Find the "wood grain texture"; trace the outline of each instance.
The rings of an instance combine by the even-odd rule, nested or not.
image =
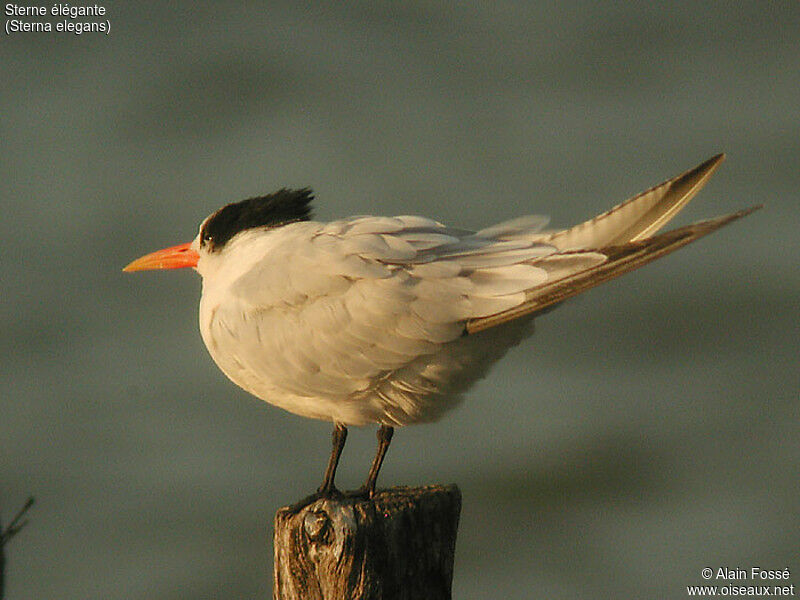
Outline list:
[[[412,488],[399,487],[380,490],[372,499],[348,497],[315,500],[281,508],[275,516],[273,597],[278,600],[376,600],[451,599],[454,552],[462,497],[456,485]]]

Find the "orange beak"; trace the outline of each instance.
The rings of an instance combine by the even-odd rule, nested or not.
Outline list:
[[[123,271],[128,272],[135,271],[159,269],[172,269],[196,266],[199,258],[198,253],[190,248],[191,242],[167,248],[148,254],[137,259],[126,266]]]

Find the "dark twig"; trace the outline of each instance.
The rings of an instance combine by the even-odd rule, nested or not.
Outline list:
[[[5,562],[4,549],[5,545],[27,525],[28,520],[23,518],[27,512],[33,505],[35,501],[32,495],[14,517],[5,529],[2,528],[2,523],[0,523],[0,599],[4,598],[4,584]]]
[[[0,534],[0,545],[4,545],[17,534],[28,523],[27,519],[23,521],[21,520],[25,514],[33,505],[35,501],[34,497],[31,496],[15,516],[10,523]]]

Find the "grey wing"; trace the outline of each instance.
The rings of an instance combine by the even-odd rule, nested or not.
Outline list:
[[[541,242],[552,244],[561,250],[576,249],[595,249],[645,239],[655,233],[675,217],[702,188],[724,159],[725,154],[718,154],[685,173],[664,182],[623,202],[585,222],[565,230],[554,232],[541,238]]]
[[[659,235],[653,235],[680,211],[705,184],[724,158],[724,154],[720,154],[681,175],[652,188],[575,227],[538,236],[540,242],[554,245],[558,250],[555,254],[532,263],[548,272],[547,282],[526,289],[526,301],[513,308],[490,316],[469,320],[466,331],[473,333],[528,315],[536,314],[565,300],[613,278],[640,267],[694,241],[760,208],[754,207],[728,215],[700,222]]]

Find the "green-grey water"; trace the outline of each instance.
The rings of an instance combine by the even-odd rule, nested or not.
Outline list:
[[[763,202],[765,209],[677,254],[569,303],[539,320],[536,335],[507,356],[441,423],[398,431],[382,474],[381,484],[459,483],[464,497],[454,583],[454,598],[685,598],[687,585],[702,584],[703,567],[791,569],[790,584],[800,585],[798,262],[800,179],[800,5],[794,2],[692,3],[357,3],[311,7],[301,3],[106,2],[111,34],[13,33],[0,39],[0,239],[0,348],[0,513],[5,523],[31,493],[37,500],[28,525],[6,548],[7,599],[268,598],[271,584],[271,517],[278,506],[301,498],[319,484],[329,447],[329,426],[270,408],[231,385],[208,358],[195,324],[200,281],[190,272],[123,274],[120,267],[145,252],[193,239],[199,221],[223,203],[289,186],[313,186],[321,220],[356,214],[422,214],[471,229],[527,213],[550,214],[556,226],[578,222],[723,150],[730,156],[707,187],[678,220],[681,224]],[[374,431],[353,431],[339,473],[344,486],[359,486],[373,452]]]

